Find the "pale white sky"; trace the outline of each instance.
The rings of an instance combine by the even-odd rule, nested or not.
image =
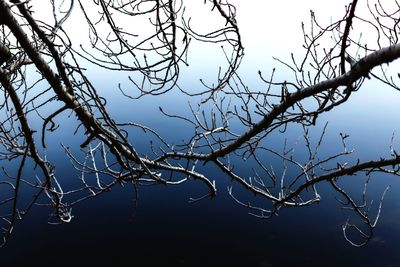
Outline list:
[[[301,41],[301,30],[300,25],[301,21],[309,22],[310,12],[311,9],[315,11],[320,21],[324,23],[329,23],[332,18],[337,19],[343,16],[345,10],[345,6],[350,0],[320,1],[322,0],[281,0],[277,1],[259,0],[228,0],[237,7],[237,20],[240,27],[244,42],[246,47],[259,49],[272,48],[275,50],[285,50],[290,47],[295,48],[296,42]],[[192,16],[194,21],[200,19],[206,22],[205,28],[218,22],[217,16],[213,16],[210,12],[210,4],[204,5],[204,0],[184,0],[187,16]],[[76,12],[70,18],[65,26],[71,38],[80,39],[84,36],[87,36],[87,28],[82,23],[82,13]],[[48,21],[53,19],[49,16],[50,6],[47,1],[39,0],[33,0],[31,2],[38,18]],[[132,23],[127,20],[126,24],[133,28],[132,32],[141,32],[150,26],[148,25]],[[64,6],[68,6],[71,1],[66,1],[56,0],[56,2],[63,2]],[[202,25],[193,23],[197,28],[201,30]],[[79,4],[75,3],[76,11],[79,11]],[[81,1],[89,4],[93,1]],[[133,19],[128,17],[125,19]],[[93,9],[89,11],[96,11]]]
[[[260,46],[273,48],[275,50],[286,50],[291,47],[294,49],[295,43],[302,40],[301,27],[301,21],[308,22],[310,18],[310,10],[313,10],[322,23],[328,24],[332,18],[337,19],[341,17],[345,14],[345,5],[350,1],[346,0],[325,1],[317,0],[304,0],[300,1],[292,0],[267,1],[263,0],[252,0],[248,1],[238,0],[232,0],[231,2],[237,6],[237,17],[246,45],[259,48]]]
[[[269,72],[276,63],[271,57],[276,57],[288,61],[291,51],[300,56],[302,52],[303,37],[301,29],[301,22],[305,22],[306,26],[310,24],[310,10],[314,11],[319,23],[326,25],[343,17],[345,13],[345,6],[349,4],[352,0],[337,0],[333,1],[313,0],[273,0],[228,0],[237,7],[237,19],[245,49],[245,56],[240,70],[248,71],[256,75],[259,68],[264,72]],[[193,42],[189,53],[191,64],[195,67],[190,71],[195,76],[206,73],[217,73],[219,64],[226,62],[220,48],[209,44],[200,44]],[[210,12],[212,4],[204,5],[204,0],[183,0],[186,7],[185,18],[192,17],[192,24],[197,31],[205,33],[210,30],[220,28],[221,20],[216,11]],[[63,26],[75,45],[84,44],[90,51],[90,46],[87,42],[88,28],[79,9],[79,4],[75,3],[76,11]],[[123,17],[117,16],[123,26],[131,32],[148,34],[149,30],[154,30],[147,20],[138,21],[129,16]],[[50,1],[32,0],[31,4],[36,12],[35,16],[46,21],[52,21],[52,16],[49,16]],[[69,6],[70,0],[54,0],[65,5]],[[96,18],[96,5],[88,9]],[[93,1],[81,1],[86,5],[93,5]],[[357,15],[365,11],[357,9]],[[104,37],[108,34],[108,29],[103,33]],[[359,6],[366,2],[360,1]],[[385,1],[386,4],[393,1]],[[362,37],[368,38],[368,34]]]

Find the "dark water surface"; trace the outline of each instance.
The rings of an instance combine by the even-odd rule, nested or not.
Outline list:
[[[245,214],[245,210],[239,208],[231,201],[222,196],[192,205],[186,204],[189,187],[182,186],[178,188],[162,187],[141,190],[142,198],[136,215],[132,221],[129,190],[122,190],[85,203],[75,210],[75,214],[78,218],[69,224],[57,226],[46,224],[46,214],[31,216],[17,228],[9,245],[1,251],[2,266],[399,266],[400,257],[398,253],[399,229],[386,228],[383,221],[377,229],[373,240],[365,247],[360,249],[352,247],[345,242],[340,233],[340,225],[344,218],[340,214],[340,210],[326,201],[315,207],[305,209],[282,212],[281,216],[268,220],[261,220]]]

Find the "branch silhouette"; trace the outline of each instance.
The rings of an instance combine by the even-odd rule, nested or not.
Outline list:
[[[119,185],[128,183],[136,186],[154,184],[178,185],[193,179],[202,182],[207,188],[207,193],[189,200],[193,202],[217,195],[217,178],[204,169],[216,167],[222,175],[262,199],[265,206],[245,202],[234,193],[233,186],[228,188],[228,193],[236,203],[249,209],[250,213],[261,218],[269,218],[285,207],[303,207],[319,202],[322,198],[316,185],[328,181],[332,190],[342,197],[340,204],[358,215],[361,225],[347,221],[343,226],[344,238],[355,246],[366,245],[379,219],[386,190],[383,193],[374,216],[364,200],[360,205],[340,184],[340,180],[363,174],[366,178],[365,187],[373,173],[400,174],[400,157],[392,147],[390,157],[348,163],[355,152],[347,148],[347,134],[340,135],[342,148],[340,152],[322,157],[320,151],[327,129],[326,124],[316,143],[309,135],[309,129],[318,123],[320,115],[350,101],[353,92],[362,89],[365,79],[375,79],[399,91],[395,79],[383,67],[400,58],[400,46],[397,42],[398,22],[396,16],[400,9],[390,10],[378,0],[374,10],[368,2],[369,17],[359,17],[357,0],[350,3],[343,18],[326,26],[320,24],[315,13],[311,12],[310,31],[302,23],[304,57],[299,59],[292,53],[290,63],[276,58],[277,64],[283,64],[293,76],[292,80],[277,81],[275,77],[275,68],[268,79],[259,71],[260,79],[267,89],[254,91],[246,85],[238,70],[245,52],[234,5],[222,0],[212,0],[203,2],[211,15],[216,16],[222,21],[221,25],[208,25],[213,29],[201,34],[188,16],[184,0],[86,1],[72,0],[61,3],[49,1],[54,22],[45,22],[35,15],[32,1],[0,0],[0,86],[1,91],[0,158],[19,165],[16,175],[3,168],[6,178],[0,185],[12,193],[0,201],[4,228],[4,246],[8,240],[16,222],[22,220],[33,206],[44,206],[52,210],[49,221],[53,223],[70,222],[73,217],[72,208],[80,202],[108,192]],[[118,122],[118,118],[112,116],[105,98],[87,75],[87,65],[102,68],[110,73],[129,72],[130,92],[120,84],[115,89],[132,101],[137,101],[142,97],[162,97],[170,91],[177,90],[199,102],[190,106],[191,113],[187,115],[170,114],[160,107],[161,116],[189,125],[193,130],[183,142],[172,143],[162,135],[161,131],[136,122]],[[221,66],[216,82],[211,86],[205,85],[199,93],[180,86],[181,66],[188,66],[188,51],[193,40],[220,46],[226,60],[226,66]],[[59,133],[57,121],[67,115],[68,120],[76,122],[75,138],[81,140],[77,147],[61,146],[77,175],[79,183],[72,189],[64,185],[66,180],[46,152],[56,148],[48,141],[49,135]],[[278,132],[285,133],[289,124],[302,127],[304,147],[307,157],[297,158],[293,148],[284,147],[282,152],[271,148],[270,136]],[[75,12],[81,13],[81,23],[88,27],[90,48],[75,45],[64,26]],[[356,23],[361,23],[377,32],[375,45],[362,44],[353,34]],[[151,141],[146,153],[133,144],[135,140],[126,129],[138,129],[150,136]],[[120,17],[126,17],[133,23],[147,21],[152,28],[144,34],[135,33],[131,26],[121,23]],[[244,175],[235,169],[238,162],[250,162],[254,168]],[[28,203],[18,201],[25,187],[36,192]],[[270,166],[269,157],[278,158],[282,163],[281,172]],[[363,238],[360,242],[354,241],[348,233],[354,230]],[[36,173],[34,179],[24,175],[29,172]],[[379,15],[390,20],[378,20]],[[41,125],[34,123],[39,117]]]

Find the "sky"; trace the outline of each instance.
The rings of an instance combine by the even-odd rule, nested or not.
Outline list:
[[[272,58],[277,57],[286,61],[290,60],[290,53],[301,55],[302,51],[303,37],[301,27],[302,22],[309,26],[310,18],[310,10],[314,11],[318,20],[323,26],[344,17],[346,6],[352,1],[348,0],[322,1],[318,0],[305,0],[301,1],[291,0],[268,1],[264,0],[228,0],[236,7],[237,13],[236,19],[240,30],[245,51],[245,55],[241,69],[247,73],[252,72],[256,73],[259,69],[268,73],[276,63]],[[221,19],[215,10],[211,12],[212,4],[209,3],[205,5],[203,0],[182,0],[185,7],[185,19],[191,17],[192,24],[197,31],[204,33],[213,29],[214,25],[221,25]],[[191,62],[201,73],[210,68],[214,74],[216,68],[210,64],[219,65],[218,61],[225,61],[224,56],[220,48],[211,45],[192,42],[190,53]],[[79,7],[79,3],[75,0],[75,11],[64,25],[65,30],[76,46],[87,43],[88,29],[84,22],[84,18]],[[128,17],[119,16],[115,18],[131,32],[137,34],[148,34],[149,30],[155,30],[146,18],[139,20]],[[50,1],[31,0],[36,17],[48,21],[52,21]],[[93,1],[85,0],[83,4],[88,6],[88,13],[96,17],[96,7],[90,6]],[[55,0],[56,3],[63,3],[64,10],[71,4],[70,0]],[[357,15],[365,11],[357,8]],[[109,31],[105,31],[103,35],[107,35]],[[366,2],[360,1],[359,6]],[[204,54],[209,55],[204,58]]]
[[[305,52],[302,48],[303,38],[301,27],[301,21],[309,26],[310,16],[310,10],[314,11],[318,20],[322,25],[326,25],[343,17],[345,13],[345,7],[349,4],[350,0],[323,1],[319,0],[305,0],[301,1],[289,0],[270,1],[262,0],[230,0],[229,2],[237,7],[237,14],[236,19],[240,29],[245,50],[245,55],[240,68],[241,73],[246,77],[248,84],[258,79],[258,69],[268,75],[274,67],[282,67],[281,73],[285,74],[287,70],[274,61],[273,56],[290,62],[290,53],[300,56]],[[214,80],[219,66],[225,62],[220,48],[207,44],[201,44],[193,42],[189,51],[191,68],[187,70],[189,79],[196,80],[210,76]],[[212,26],[221,22],[215,11],[210,12],[212,5],[205,5],[203,0],[184,0],[186,8],[185,13],[186,18],[191,17],[196,30],[206,32]],[[87,43],[88,29],[82,22],[83,18],[78,4],[75,0],[75,11],[65,24],[65,29],[73,43],[85,45],[90,49]],[[31,2],[37,18],[48,20],[53,19],[49,15],[51,1],[33,0]],[[147,20],[133,23],[131,17],[121,18],[122,25],[126,25],[128,29],[135,33],[139,32],[146,33],[151,27]],[[366,11],[360,8],[366,2],[360,1],[356,14],[361,14]],[[65,1],[57,0],[59,3],[63,2],[65,7],[69,5],[70,0]],[[374,35],[369,33],[362,37],[366,39]],[[89,13],[95,13],[96,9],[89,9]],[[83,3],[88,4],[93,2],[84,0]],[[385,1],[386,5],[393,1]],[[354,31],[363,27],[357,27]]]
[[[230,3],[237,7],[237,19],[240,30],[243,37],[243,42],[248,54],[269,51],[265,54],[272,55],[280,55],[287,54],[299,48],[302,43],[301,22],[309,23],[310,17],[310,10],[314,11],[319,22],[324,25],[343,17],[345,13],[345,6],[349,4],[352,0],[337,0],[333,1],[307,0],[300,1],[290,0],[269,1],[265,0],[229,0]],[[212,4],[209,3],[205,5],[203,0],[182,0],[185,7],[185,18],[192,17],[197,30],[209,29],[209,25],[214,25],[220,22],[215,10],[211,13]],[[88,29],[83,23],[83,17],[81,12],[79,12],[79,3],[75,0],[75,11],[64,26],[67,30],[69,36],[74,40],[82,40],[83,37],[88,35]],[[129,30],[134,33],[147,33],[151,26],[146,18],[144,21],[133,20],[131,16],[123,17],[119,15],[116,19],[122,21],[121,25],[127,25]],[[36,0],[31,0],[31,4],[35,12],[36,17],[46,21],[53,20],[52,16],[49,16],[51,10],[50,1]],[[359,1],[356,14],[362,14],[366,11],[362,8],[366,1]],[[61,3],[64,9],[70,5],[71,0],[55,0],[56,3]],[[91,6],[87,12],[95,17],[96,11],[96,7]],[[94,1],[86,0],[81,2],[88,6]],[[385,4],[389,4],[394,3],[394,1],[385,1]]]
[[[310,10],[314,11],[318,20],[322,25],[326,25],[343,17],[347,6],[351,1],[347,0],[324,1],[318,0],[304,0],[300,1],[292,0],[269,1],[263,0],[229,0],[230,3],[236,6],[237,20],[245,50],[245,55],[239,70],[247,77],[249,83],[258,79],[258,69],[267,74],[271,73],[273,67],[281,68],[280,73],[284,73],[288,70],[272,59],[276,57],[285,61],[290,61],[290,56],[292,52],[299,57],[305,52],[302,48],[303,38],[301,27],[301,21],[309,26],[310,18]],[[189,79],[196,80],[210,76],[214,80],[219,66],[226,62],[220,48],[209,44],[203,44],[192,42],[189,52],[191,68],[187,70]],[[184,0],[186,18],[191,17],[194,28],[200,32],[206,32],[221,21],[216,11],[211,12],[212,4],[205,5],[203,0]],[[74,44],[78,45],[87,43],[88,29],[82,22],[83,18],[76,0],[75,5],[76,12],[70,17],[65,25],[65,29]],[[129,17],[117,17],[132,33],[145,33],[150,29],[154,30],[147,20],[136,21]],[[35,16],[41,19],[52,20],[51,16],[48,15],[50,10],[49,1],[33,0],[31,3],[35,11]],[[361,15],[366,11],[362,8],[365,2],[360,0],[356,14]],[[64,6],[68,6],[70,1],[55,0],[59,3],[63,2]],[[369,32],[362,38],[374,38],[373,34]],[[93,1],[85,1],[81,2],[88,5]],[[362,25],[351,31],[363,29]],[[94,13],[97,11],[93,8],[88,11]],[[385,1],[385,4],[389,4],[393,1]],[[89,45],[85,46],[90,49]]]
[[[301,30],[301,21],[305,22],[309,21],[310,15],[310,10],[314,11],[319,19],[324,23],[329,23],[332,18],[335,19],[342,17],[345,10],[345,6],[349,1],[340,0],[334,1],[302,0],[304,1],[285,0],[275,1],[256,0],[246,1],[235,0],[230,2],[237,7],[237,18],[243,37],[246,46],[259,50],[268,48],[279,53],[287,52],[287,49],[292,49],[301,44],[302,39]]]
[[[302,21],[308,21],[310,16],[310,10],[315,11],[320,21],[324,23],[329,23],[331,19],[341,18],[345,10],[345,5],[349,3],[349,0],[322,1],[318,0],[305,0],[301,1],[289,0],[272,1],[258,0],[229,0],[229,2],[237,7],[237,19],[245,45],[250,50],[270,50],[279,53],[295,47],[299,45],[301,41],[301,30],[300,26]],[[215,24],[218,20],[217,16],[210,15],[211,4],[204,5],[204,0],[184,0],[187,16],[193,16],[193,20],[199,19],[204,20],[202,23],[205,27]],[[80,39],[87,34],[87,28],[82,26],[82,14],[76,12],[67,20],[66,27],[71,38]],[[53,19],[49,15],[50,5],[41,0],[31,1],[36,17],[46,20]],[[149,25],[141,24],[139,27],[127,20],[125,24],[129,25],[134,28],[133,32],[145,31]],[[69,5],[70,1],[63,1],[65,7]],[[79,6],[75,0],[75,8],[78,12]],[[196,27],[201,30],[202,25],[196,24]],[[83,1],[85,4],[93,1]],[[56,0],[57,3],[62,1]]]

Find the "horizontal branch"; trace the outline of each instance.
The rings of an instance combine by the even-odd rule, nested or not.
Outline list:
[[[397,156],[391,159],[382,159],[378,161],[370,161],[362,163],[359,163],[350,167],[342,167],[340,170],[331,172],[314,178],[306,182],[300,186],[294,191],[292,192],[286,197],[279,202],[283,203],[293,198],[298,196],[304,190],[310,187],[323,181],[328,181],[336,178],[345,176],[354,175],[358,172],[363,171],[370,171],[376,169],[382,168],[388,166],[394,166],[400,164],[400,156]]]
[[[348,86],[360,79],[367,76],[372,69],[383,64],[392,62],[400,57],[400,44],[396,44],[376,51],[366,56],[353,65],[349,71],[342,75],[335,78],[324,81],[298,91],[287,95],[282,103],[273,106],[271,110],[262,120],[257,123],[245,133],[238,138],[232,143],[220,149],[213,151],[208,158],[208,160],[212,160],[230,153],[238,149],[246,142],[270,126],[273,121],[295,104],[309,97],[314,96],[319,93],[342,86]]]

